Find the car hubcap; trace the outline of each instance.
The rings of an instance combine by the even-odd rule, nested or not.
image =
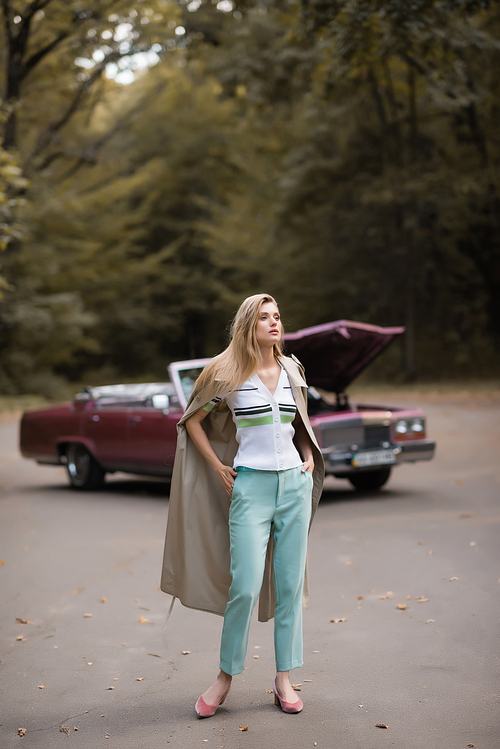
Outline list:
[[[82,485],[88,478],[90,466],[90,456],[87,450],[84,447],[76,445],[71,447],[68,453],[68,471],[72,482],[76,485]]]

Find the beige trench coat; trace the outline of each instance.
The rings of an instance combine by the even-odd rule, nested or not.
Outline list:
[[[187,607],[223,615],[229,598],[230,576],[229,515],[230,499],[216,474],[191,440],[185,427],[185,420],[214,397],[213,387],[209,386],[192,394],[185,413],[178,425],[178,441],[172,477],[161,584],[161,590],[177,598]],[[282,363],[288,375],[297,407],[313,445],[314,463],[311,523],[322,492],[324,477],[324,463],[307,415],[307,389],[302,365],[293,357],[284,357]],[[202,422],[213,449],[224,464],[232,466],[237,451],[236,430],[230,410],[224,403],[221,410],[214,408]],[[263,583],[259,600],[259,621],[266,621],[274,616],[274,589],[272,571],[272,558],[273,544],[271,535],[268,546]],[[304,608],[308,606],[307,567],[304,588]]]

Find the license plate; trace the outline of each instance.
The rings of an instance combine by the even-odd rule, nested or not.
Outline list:
[[[392,450],[379,450],[377,451],[362,452],[354,455],[351,462],[353,467],[364,467],[378,465],[392,464],[396,462],[395,456]]]

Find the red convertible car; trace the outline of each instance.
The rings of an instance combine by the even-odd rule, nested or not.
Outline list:
[[[95,489],[101,485],[106,474],[118,471],[153,476],[171,476],[177,437],[176,426],[185,408],[195,380],[209,359],[175,362],[169,366],[170,382],[120,385],[85,388],[75,396],[71,403],[25,413],[21,419],[20,446],[23,457],[35,459],[40,464],[65,464],[71,487],[78,489]],[[387,483],[393,467],[405,462],[433,459],[436,443],[426,437],[426,420],[423,410],[350,403],[345,390],[358,374],[402,332],[404,328],[385,328],[343,320],[313,327],[285,335],[287,353],[295,355],[304,365],[309,386],[309,415],[326,463],[327,474],[346,479],[358,490],[375,490]],[[327,400],[320,394],[319,389],[336,396]]]

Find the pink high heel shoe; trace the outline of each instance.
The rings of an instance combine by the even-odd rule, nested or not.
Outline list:
[[[204,701],[203,696],[199,697],[195,705],[195,710],[199,717],[205,718],[208,717],[212,717],[216,712],[219,706],[223,704],[229,692],[229,689],[217,705],[209,705]]]
[[[287,702],[281,698],[277,690],[276,685],[276,681],[274,681],[273,691],[274,693],[274,704],[281,707],[282,711],[286,713],[299,713],[303,708],[303,704],[300,698],[295,702],[291,703]]]

